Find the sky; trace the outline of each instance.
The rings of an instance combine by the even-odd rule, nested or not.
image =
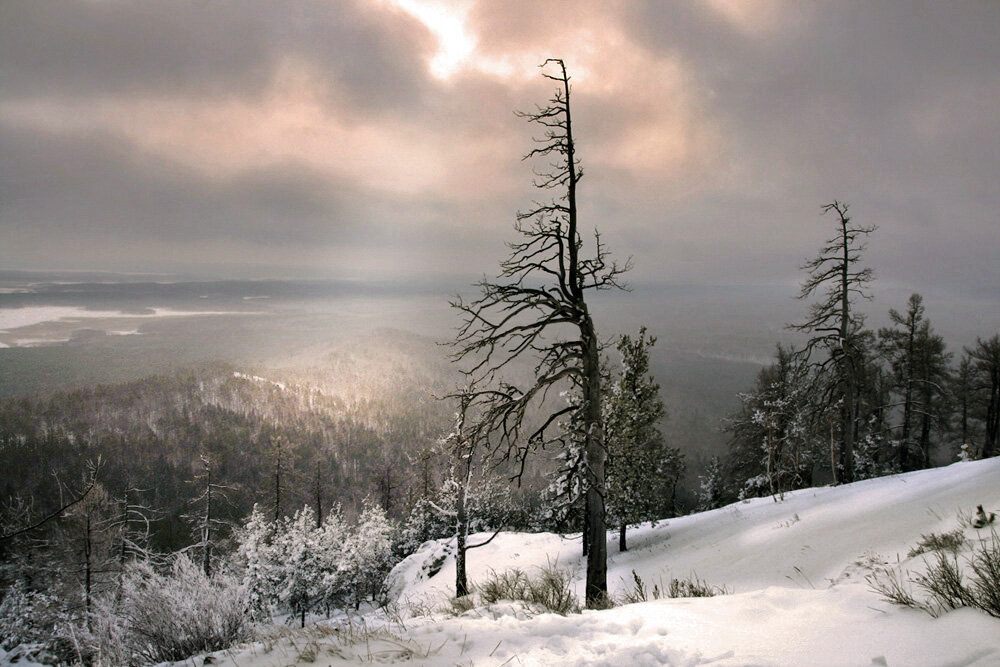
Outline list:
[[[231,277],[319,277],[443,281],[495,273],[516,212],[541,195],[531,187],[532,165],[520,159],[531,147],[532,127],[513,113],[545,102],[553,88],[537,68],[546,57],[564,58],[572,78],[576,139],[585,174],[579,194],[583,229],[597,228],[614,255],[634,259],[632,280],[722,285],[790,285],[802,280],[800,267],[835,229],[820,207],[835,199],[848,202],[858,223],[877,225],[865,257],[884,287],[994,300],[1000,293],[1000,112],[1000,3],[990,0],[866,2],[777,0],[631,1],[241,0],[3,0],[0,11],[0,268],[170,272]]]

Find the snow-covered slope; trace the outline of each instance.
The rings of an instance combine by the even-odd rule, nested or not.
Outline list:
[[[529,665],[889,665],[893,666],[1000,665],[1000,620],[965,608],[934,619],[920,611],[891,606],[869,590],[863,578],[873,562],[918,568],[922,559],[906,556],[922,534],[959,529],[959,513],[969,516],[978,504],[1000,511],[1000,458],[840,486],[799,491],[779,500],[759,499],[630,531],[628,553],[617,553],[615,536],[609,534],[609,585],[624,588],[634,570],[650,585],[693,574],[713,585],[725,586],[733,593],[711,598],[664,599],[564,617],[549,614],[533,617],[515,604],[473,610],[457,618],[411,618],[347,640],[344,631],[314,631],[309,640],[319,647],[314,664],[325,665],[404,659],[422,664]],[[577,587],[583,589],[579,536],[502,534],[492,544],[469,553],[470,579],[481,580],[489,571],[515,567],[529,570],[553,561],[578,573]],[[430,604],[448,597],[454,584],[454,562],[444,542],[429,543],[395,569],[392,582],[400,601]],[[267,652],[258,647],[231,656],[232,664],[255,667],[293,663],[306,639],[300,637],[289,643],[276,642]],[[964,528],[970,541],[985,538],[989,532]]]
[[[857,576],[858,562],[876,553],[888,561],[903,559],[922,534],[958,529],[957,513],[970,514],[978,504],[1000,510],[1000,457],[832,487],[811,488],[786,494],[783,500],[761,498],[737,503],[720,509],[669,520],[654,527],[646,525],[628,530],[629,551],[619,554],[615,537],[609,537],[609,586],[612,590],[631,584],[633,568],[649,585],[694,574],[700,579],[738,593],[774,586],[817,589]],[[551,559],[563,567],[583,572],[579,534],[566,538],[551,534],[502,534],[487,546],[469,552],[468,570],[471,581],[482,579],[490,569],[543,567]],[[393,585],[401,599],[454,592],[454,558],[446,559],[439,573],[427,580],[415,580],[420,564],[444,548],[430,544],[399,568]],[[581,595],[583,574],[577,583]]]

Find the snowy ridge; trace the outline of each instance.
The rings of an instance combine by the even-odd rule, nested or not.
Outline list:
[[[575,615],[530,614],[519,603],[502,603],[451,618],[441,614],[388,621],[367,618],[368,633],[346,642],[343,624],[336,630],[320,625],[290,639],[216,655],[218,664],[258,667],[296,663],[305,644],[317,645],[316,666],[402,661],[434,665],[709,665],[718,666],[885,665],[900,667],[959,665],[980,667],[1000,665],[1000,620],[970,609],[955,610],[935,619],[920,611],[892,606],[869,590],[864,578],[873,563],[888,563],[904,569],[919,569],[924,559],[907,555],[923,534],[952,531],[980,504],[993,511],[1000,510],[1000,457],[840,486],[801,490],[780,500],[758,499],[629,531],[630,551],[621,554],[609,533],[609,586],[620,589],[630,580],[633,568],[651,586],[693,573],[708,583],[726,587],[734,593],[710,598],[664,599]],[[501,534],[489,545],[469,553],[469,577],[474,583],[489,572],[517,566],[528,571],[551,560],[578,573],[577,587],[583,589],[579,536]],[[444,600],[454,588],[454,561],[447,540],[427,543],[395,568],[391,583],[405,613],[408,601],[426,608]],[[987,538],[990,531],[964,527],[970,541]]]
[[[786,494],[781,501],[761,497],[707,512],[676,518],[651,527],[648,523],[628,530],[629,552],[619,553],[615,541],[609,540],[609,587],[613,591],[631,583],[633,569],[649,584],[695,575],[711,584],[741,593],[772,586],[822,589],[855,575],[857,561],[876,555],[890,562],[902,561],[923,533],[951,531],[958,527],[957,512],[971,513],[979,503],[996,512],[1000,507],[1000,458],[862,481],[850,485],[804,489]],[[472,581],[483,579],[490,569],[542,567],[550,560],[581,573],[577,593],[583,595],[581,548],[579,534],[566,538],[551,534],[502,534],[492,543],[469,554],[469,576]],[[396,584],[402,598],[444,595],[454,590],[454,558],[447,558],[437,575],[404,587]],[[418,558],[434,552],[427,549],[410,558]],[[405,560],[398,568],[414,567]]]

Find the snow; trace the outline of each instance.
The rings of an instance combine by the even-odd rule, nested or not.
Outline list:
[[[246,374],[239,372],[233,372],[233,377],[262,384],[269,384],[283,391],[287,390],[287,384],[280,382],[272,381],[260,376]]]
[[[566,616],[531,613],[518,603],[501,603],[453,617],[442,614],[390,620],[369,615],[364,626],[320,623],[298,635],[216,654],[216,664],[262,667],[295,663],[304,646],[316,647],[315,665],[404,660],[418,664],[533,665],[845,665],[1000,665],[1000,620],[966,608],[936,617],[883,602],[863,581],[873,562],[918,569],[923,559],[906,555],[923,534],[959,529],[959,513],[968,517],[979,503],[992,512],[1000,509],[1000,457],[840,486],[801,490],[779,500],[758,499],[629,531],[630,552],[617,554],[615,536],[609,533],[609,586],[622,589],[634,570],[651,586],[691,574],[733,593],[709,598],[665,599]],[[579,536],[506,533],[469,554],[469,579],[482,580],[490,570],[517,567],[530,571],[551,561],[577,572],[578,594],[583,589]],[[426,544],[394,570],[391,584],[403,611],[410,603],[425,607],[442,604],[454,586],[454,559],[445,541]],[[964,528],[969,540],[985,538],[989,532]]]
[[[166,308],[151,308],[152,312],[137,314],[113,310],[88,310],[82,307],[58,306],[31,306],[20,308],[0,308],[0,330],[9,330],[54,321],[66,320],[70,321],[97,318],[130,318],[180,317],[193,316],[251,314],[241,311],[183,311]]]

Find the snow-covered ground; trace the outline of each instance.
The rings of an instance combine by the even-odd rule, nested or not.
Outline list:
[[[395,569],[392,583],[404,614],[393,621],[367,619],[368,628],[323,626],[217,656],[218,664],[258,667],[293,664],[312,658],[316,666],[402,660],[423,664],[528,665],[889,665],[893,666],[1000,665],[1000,620],[966,608],[934,618],[920,611],[893,606],[869,590],[864,578],[873,564],[886,563],[905,569],[920,567],[924,557],[908,558],[909,551],[925,533],[952,531],[981,504],[991,511],[1000,511],[1000,458],[839,486],[798,491],[780,500],[758,499],[629,531],[630,551],[618,554],[615,535],[609,535],[609,586],[620,590],[631,583],[634,569],[651,587],[693,574],[709,584],[726,587],[732,593],[710,598],[664,599],[576,615],[529,614],[518,604],[500,604],[458,616],[406,617],[407,606],[428,608],[442,603],[454,588],[454,562],[444,542],[427,544]],[[577,589],[583,591],[579,536],[502,534],[487,546],[469,553],[469,579],[482,580],[489,572],[517,566],[529,572],[550,562],[578,573]],[[986,539],[990,531],[964,528],[968,540]]]

